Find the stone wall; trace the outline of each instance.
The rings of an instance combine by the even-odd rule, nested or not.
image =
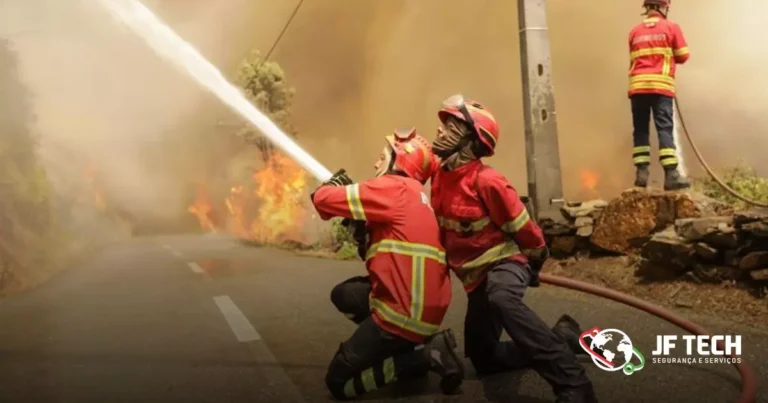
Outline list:
[[[599,200],[566,203],[561,207],[562,219],[542,219],[540,223],[554,257],[559,258],[605,254],[639,256],[643,261],[666,271],[672,277],[686,275],[702,282],[741,281],[762,283],[768,281],[768,211],[754,210],[735,213],[729,206],[696,194],[633,189],[625,192],[610,202]]]

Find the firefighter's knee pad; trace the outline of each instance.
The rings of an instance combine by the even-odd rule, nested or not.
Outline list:
[[[344,345],[342,343],[334,356],[328,368],[325,379],[325,383],[328,389],[334,397],[339,400],[349,400],[344,393],[344,389],[347,381],[351,379],[356,375],[354,367],[350,364],[344,349]]]

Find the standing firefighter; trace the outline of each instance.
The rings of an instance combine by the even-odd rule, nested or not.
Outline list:
[[[312,194],[312,200],[321,218],[343,217],[353,220],[357,235],[368,248],[362,249],[369,276],[352,278],[336,286],[331,293],[331,299],[336,308],[359,326],[350,339],[342,343],[327,372],[326,383],[332,394],[339,399],[352,398],[398,380],[424,375],[431,369],[442,377],[440,385],[444,392],[451,393],[460,387],[464,374],[462,364],[454,349],[457,343],[451,330],[438,331],[451,299],[450,274],[445,264],[445,253],[439,241],[439,227],[422,186],[431,177],[434,167],[434,156],[428,142],[410,129],[396,131],[394,135],[386,137],[387,143],[375,167],[377,174],[376,178],[355,184],[341,170]]]
[[[432,204],[441,227],[441,241],[446,250],[447,263],[462,282],[468,295],[468,304],[465,322],[465,352],[479,374],[486,374],[532,367],[552,386],[559,402],[596,402],[592,386],[575,354],[579,349],[578,338],[581,333],[578,322],[564,314],[551,330],[522,300],[528,286],[538,286],[538,274],[549,254],[541,229],[530,217],[520,197],[504,176],[494,169],[483,164],[481,158],[493,155],[499,136],[499,127],[491,113],[478,103],[464,100],[462,96],[456,95],[446,100],[438,114],[442,126],[433,145],[434,152],[443,160],[432,181]],[[503,330],[511,337],[511,341],[499,341]]]
[[[671,0],[645,0],[644,5],[646,19],[631,30],[629,37],[630,59],[629,97],[631,101],[634,131],[633,136],[634,140],[633,159],[636,169],[635,187],[646,187],[648,183],[650,158],[650,119],[652,111],[659,139],[659,160],[665,172],[664,190],[684,189],[690,187],[690,182],[679,173],[674,134],[674,116],[675,78],[677,64],[684,64],[689,59],[689,51],[681,29],[677,24],[668,20],[667,15]]]

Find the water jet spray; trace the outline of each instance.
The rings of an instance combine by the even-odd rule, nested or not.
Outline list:
[[[151,11],[137,0],[99,0],[100,4],[116,19],[131,28],[133,32],[141,37],[156,53],[182,70],[257,128],[265,136],[281,150],[287,154],[319,181],[326,181],[333,174],[297,144],[264,114],[248,101],[238,88],[231,84],[215,66],[204,57],[190,44],[177,35],[172,29]]]

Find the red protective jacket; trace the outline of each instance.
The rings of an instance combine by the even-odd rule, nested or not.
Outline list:
[[[524,264],[528,262],[527,255],[546,246],[542,231],[536,223],[531,220],[525,207],[518,194],[503,175],[479,161],[475,161],[451,171],[438,170],[432,180],[431,202],[441,228],[441,240],[446,252],[448,265],[461,280],[467,292],[472,292],[485,277],[487,270],[491,263],[506,260],[513,260]]]
[[[676,65],[685,63],[689,58],[689,51],[681,28],[675,23],[668,20],[660,13],[652,12],[644,21],[633,28],[629,35],[630,60],[629,85],[629,96],[637,94],[658,94],[675,97],[675,83]]]
[[[426,337],[438,331],[451,300],[450,274],[445,263],[445,253],[439,241],[439,228],[422,185],[414,179],[392,175],[386,175],[344,187],[323,186],[314,193],[313,202],[321,218],[325,220],[338,216],[367,221],[367,225],[370,232],[366,263],[372,284],[370,299],[373,318],[379,326],[390,332],[417,343],[423,342]]]

